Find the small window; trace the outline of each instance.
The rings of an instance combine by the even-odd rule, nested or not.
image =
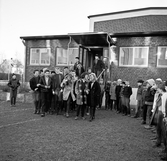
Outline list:
[[[121,47],[120,50],[119,62],[119,66],[123,66],[136,67],[147,67],[148,65],[148,54],[149,48],[147,47]]]
[[[50,65],[50,48],[31,48],[30,53],[30,65],[45,65],[43,66],[47,65],[46,66]]]
[[[165,47],[166,46],[162,47],[158,47],[158,52],[157,56],[158,54],[157,61],[157,67],[162,67],[167,68],[167,46]]]

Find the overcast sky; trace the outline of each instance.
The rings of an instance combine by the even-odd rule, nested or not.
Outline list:
[[[15,58],[17,57],[23,61],[24,59],[24,47],[19,37],[22,36],[50,35],[58,35],[72,33],[85,32],[89,32],[89,20],[86,16],[97,14],[108,13],[118,11],[122,11],[131,9],[135,9],[149,7],[167,7],[167,0],[0,0],[0,60],[7,58]]]

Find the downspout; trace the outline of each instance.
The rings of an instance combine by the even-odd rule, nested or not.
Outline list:
[[[22,42],[25,47],[24,58],[24,69],[23,76],[22,81],[23,79],[22,83],[25,83],[25,79],[26,67],[26,50],[27,48],[26,43],[24,39],[22,39]]]
[[[110,56],[111,52],[110,54],[110,48],[109,35],[107,33],[107,37],[108,47],[108,68],[106,72],[106,74],[109,73],[109,80],[111,78],[110,67]]]
[[[68,37],[70,37],[68,45],[68,53],[67,51],[68,56],[67,59],[68,57],[67,61],[68,66],[69,68],[69,52],[70,44],[72,40],[71,36]]]

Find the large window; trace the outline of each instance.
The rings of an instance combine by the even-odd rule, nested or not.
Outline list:
[[[147,67],[148,65],[148,56],[149,48],[147,47],[121,47],[120,50],[119,62],[119,66],[123,66],[136,67]]]
[[[157,61],[157,67],[166,67],[167,69],[167,46],[161,47],[163,46],[159,46],[158,48],[158,52],[157,56],[158,54]]]
[[[31,48],[30,53],[30,65],[41,65],[45,66],[46,64],[46,66],[50,65],[50,48]]]
[[[56,61],[56,65],[61,66],[74,65],[75,61],[75,57],[79,56],[78,55],[78,48],[71,48],[67,49],[61,48],[57,48],[56,53],[58,54],[56,54],[57,56]]]

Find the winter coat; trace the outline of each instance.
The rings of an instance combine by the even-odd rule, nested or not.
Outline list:
[[[40,79],[39,84],[40,82],[40,88],[41,92],[51,92],[52,86],[52,81],[50,77],[48,79],[48,84],[46,84],[45,77],[46,76],[42,76]],[[45,88],[45,86],[48,86],[50,88]]]
[[[10,90],[16,90],[20,85],[20,83],[18,79],[11,79],[8,83],[7,85],[12,89]]]
[[[89,94],[85,91],[88,91],[88,83],[87,82],[83,82],[83,80],[79,79],[76,83],[75,89],[76,97],[76,104],[79,105],[87,104],[87,94]]]
[[[37,91],[39,91],[39,87],[37,87],[37,84],[39,84],[40,81],[40,77],[39,76],[37,77],[32,77],[29,82],[31,90],[33,90],[33,91],[37,88]]]
[[[147,91],[146,89],[145,98],[145,104],[153,105],[154,98],[155,90],[150,87],[148,87]]]
[[[125,86],[123,90],[123,93],[122,93],[124,97],[129,98],[130,98],[130,97],[132,94],[132,88],[129,86]]]
[[[63,100],[66,101],[67,101],[71,93],[72,99],[74,102],[75,100],[76,99],[74,94],[73,91],[74,82],[73,82],[69,80],[64,84],[63,85]]]
[[[122,86],[121,85],[117,85],[115,91],[117,99],[119,96],[120,98],[120,94]]]
[[[91,88],[91,84],[93,83],[89,83],[89,94],[88,98],[90,99],[89,103],[91,104],[88,104],[92,107],[94,107],[98,105],[99,105],[100,101],[100,97],[101,91],[99,83],[98,83],[96,80]]]

